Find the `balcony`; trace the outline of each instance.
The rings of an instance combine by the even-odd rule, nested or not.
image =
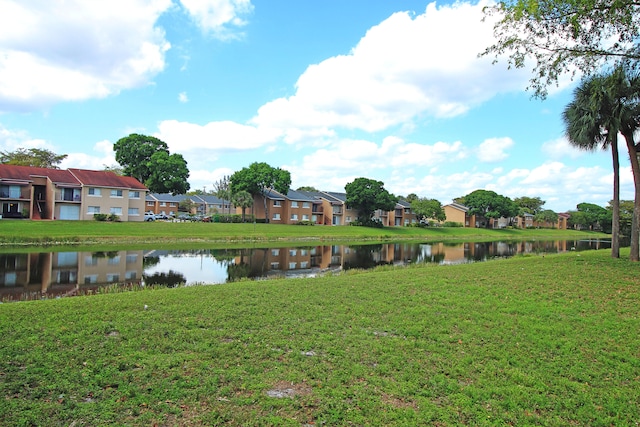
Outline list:
[[[30,198],[30,190],[28,189],[23,189],[19,191],[12,190],[10,191],[3,189],[1,190],[0,191],[0,199],[11,199],[16,200],[20,199],[25,200],[29,200]]]

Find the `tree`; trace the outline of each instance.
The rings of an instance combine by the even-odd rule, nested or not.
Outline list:
[[[394,209],[398,199],[386,190],[383,182],[361,177],[356,179],[345,186],[346,194],[346,207],[357,210],[358,220],[359,224],[370,224],[375,210],[390,211]]]
[[[197,208],[197,204],[190,198],[187,197],[185,198],[179,202],[179,210],[184,211],[190,214],[192,214],[195,209]]]
[[[604,75],[595,75],[584,79],[574,92],[574,98],[563,112],[563,119],[565,126],[565,133],[570,143],[580,149],[592,151],[600,147],[605,150],[611,147],[613,170],[612,236],[611,255],[614,258],[619,258],[620,247],[619,242],[619,212],[620,180],[618,142],[618,134],[620,130],[623,111],[622,106],[617,95],[616,80]]]
[[[637,62],[640,58],[640,22],[639,3],[635,0],[502,0],[495,5],[484,7],[485,18],[497,16],[498,20],[494,25],[494,36],[498,41],[479,55],[493,55],[495,63],[503,55],[508,54],[508,67],[523,68],[529,65],[527,61],[531,57],[535,62],[529,88],[534,91],[534,95],[543,98],[547,95],[549,86],[557,83],[561,75],[569,74],[573,77],[577,72],[587,75],[594,73],[605,64],[614,62],[621,63]]]
[[[534,215],[534,220],[539,223],[545,223],[556,224],[558,220],[559,217],[557,213],[552,210],[541,210]]]
[[[59,164],[69,156],[67,154],[59,155],[49,150],[45,149],[32,148],[28,149],[24,148],[18,148],[15,152],[4,151],[0,151],[0,163],[4,164],[26,166],[55,169],[59,169]]]
[[[463,204],[469,208],[469,215],[478,215],[488,219],[497,219],[502,217],[507,218],[512,218],[518,215],[519,209],[517,205],[512,200],[505,196],[500,195],[490,190],[476,190],[462,198]],[[489,223],[487,220],[487,227],[489,227]]]
[[[106,171],[112,172],[116,174],[121,176],[124,175],[123,169],[121,166],[117,165],[109,165],[103,164],[103,170]]]
[[[158,151],[152,155],[148,163],[152,166],[150,175],[144,183],[152,192],[161,193],[170,193],[174,195],[186,193],[189,190],[190,186],[187,180],[189,175],[186,162],[181,154],[174,154],[170,155],[166,152],[162,151]]]
[[[187,180],[189,176],[187,164],[181,154],[170,154],[166,143],[155,137],[137,134],[132,134],[120,139],[113,145],[116,156],[116,161],[122,166],[124,175],[134,177],[147,186],[151,192],[163,193],[182,194],[189,190],[190,186]]]
[[[318,192],[318,191],[315,187],[311,186],[300,186],[302,187],[298,187],[296,191],[301,191],[314,192]]]
[[[231,210],[231,203],[232,193],[231,195],[229,176],[225,175],[219,180],[214,183],[214,194],[223,201],[223,207],[224,205],[224,201],[229,201],[229,214]]]
[[[619,214],[620,236],[630,236],[631,234],[632,221],[633,217],[634,202],[631,200],[622,200],[619,204]],[[612,205],[613,201],[610,201],[608,206],[606,210],[613,211]]]
[[[411,209],[416,215],[419,219],[434,219],[439,221],[443,221],[446,219],[446,215],[441,203],[437,199],[417,198],[411,201]]]
[[[229,179],[232,195],[245,190],[253,196],[260,195],[263,197],[266,220],[269,218],[267,202],[267,194],[271,189],[287,195],[291,181],[290,172],[280,168],[275,168],[263,162],[255,162],[239,171],[234,172]]]
[[[542,211],[542,207],[546,202],[542,200],[538,197],[530,197],[525,196],[516,198],[512,201],[520,208],[521,213],[528,213],[534,215]]]
[[[597,205],[589,203],[581,203],[577,205],[577,211],[570,211],[569,223],[575,225],[592,230],[597,229],[607,229],[610,224],[611,216],[607,209]]]
[[[243,190],[233,194],[232,199],[234,205],[242,208],[242,222],[245,222],[245,210],[253,205],[253,196],[248,192]]]

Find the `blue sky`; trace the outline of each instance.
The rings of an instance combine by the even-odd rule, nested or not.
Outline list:
[[[69,155],[61,166],[97,169],[116,164],[112,144],[132,132],[157,136],[188,161],[191,188],[211,190],[215,181],[258,160],[291,171],[293,189],[307,184],[326,191],[344,191],[345,184],[360,176],[384,181],[386,189],[398,195],[413,193],[447,203],[476,189],[487,189],[512,198],[527,196],[543,198],[546,207],[562,213],[585,201],[605,206],[612,197],[611,152],[579,152],[564,139],[561,115],[576,83],[567,78],[544,101],[533,99],[527,87],[529,70],[508,70],[505,61],[494,64],[476,55],[493,42],[491,22],[481,22],[483,2],[435,2],[411,0],[287,0],[113,0],[105,3],[86,0],[0,0],[0,147],[1,151],[38,147]],[[626,152],[622,152],[622,199],[633,199],[633,184]]]

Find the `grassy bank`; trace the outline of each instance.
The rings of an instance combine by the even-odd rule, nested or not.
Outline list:
[[[610,258],[608,250],[548,256],[529,256],[469,265],[390,268],[312,279],[290,279],[159,290],[0,305],[0,425],[140,425],[292,425],[546,425],[617,426],[636,425],[640,418],[640,318],[640,265]]]
[[[363,227],[337,226],[308,226],[265,224],[232,224],[151,222],[135,223],[127,222],[117,223],[82,221],[20,221],[0,220],[0,246],[39,245],[130,245],[137,246],[161,243],[165,245],[200,245],[226,247],[278,242],[353,241],[393,241],[412,240],[435,241],[450,240],[485,241],[502,239],[511,240],[522,240],[530,238],[549,239],[576,239],[588,237],[603,237],[607,235],[569,230],[516,230],[512,229],[496,230],[461,228],[436,228],[390,227],[379,229]]]

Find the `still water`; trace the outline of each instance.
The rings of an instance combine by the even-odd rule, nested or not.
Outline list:
[[[172,287],[181,284],[220,284],[245,279],[261,279],[271,277],[309,277],[356,268],[366,269],[381,265],[405,265],[412,263],[452,264],[483,261],[498,257],[509,257],[520,254],[537,253],[553,253],[610,248],[610,240],[572,240],[568,241],[546,241],[459,243],[390,243],[371,245],[334,245],[260,249],[170,250],[127,250],[103,252],[62,252],[10,253],[0,254],[0,301],[66,296],[96,292],[102,287],[117,284],[124,286],[155,285]]]

